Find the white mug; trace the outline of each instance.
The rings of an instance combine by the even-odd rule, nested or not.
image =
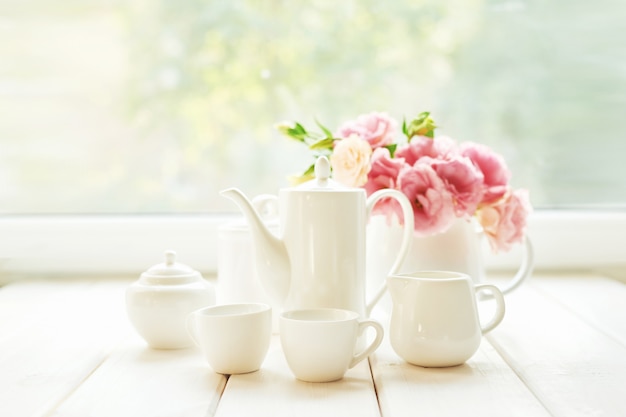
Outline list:
[[[505,311],[504,299],[500,290],[495,286],[486,284],[476,285],[467,274],[443,271],[423,271],[407,274],[392,275],[386,279],[393,303],[390,327],[390,338],[391,346],[398,355],[411,364],[427,367],[443,367],[459,365],[463,363],[473,355],[479,347],[483,334],[493,329],[502,321]],[[496,310],[492,319],[485,325],[480,324],[476,303],[476,294],[481,291],[491,292],[496,302]]]
[[[280,317],[280,337],[283,350],[289,367],[297,379],[308,382],[328,382],[342,379],[345,372],[367,357],[378,348],[383,338],[384,332],[382,326],[374,320],[362,320],[356,312],[348,310],[325,308],[286,311]],[[374,339],[366,348],[355,354],[359,337],[369,327],[375,329],[376,335]]]
[[[197,345],[201,348],[208,363],[215,372],[223,374],[237,374],[253,372],[259,369],[268,351],[271,337],[271,306],[261,303],[242,303],[211,306],[194,311],[187,317],[187,326],[189,334]]]

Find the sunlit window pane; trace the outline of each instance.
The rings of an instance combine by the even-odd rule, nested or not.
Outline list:
[[[288,175],[304,170],[311,163],[308,151],[278,134],[273,125],[281,120],[297,120],[314,127],[316,119],[332,128],[367,111],[385,111],[400,121],[428,109],[440,126],[438,133],[486,144],[505,155],[512,171],[514,186],[529,188],[535,207],[622,206],[626,203],[625,151],[621,143],[626,95],[626,45],[621,34],[626,17],[626,4],[618,1],[437,1],[230,1],[160,0],[94,1],[0,0],[0,213],[109,213],[212,212],[235,209],[217,191],[234,185],[253,195],[286,186]]]

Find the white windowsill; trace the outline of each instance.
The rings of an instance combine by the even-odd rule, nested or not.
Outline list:
[[[167,249],[177,250],[180,261],[206,274],[215,273],[217,264],[217,227],[225,221],[234,219],[234,215],[198,215],[166,216],[139,215],[135,216],[7,216],[0,218],[0,283],[27,275],[71,275],[138,274],[150,266],[161,261],[161,254]],[[599,269],[623,269],[626,265],[626,212],[570,211],[536,210],[529,220],[529,233],[535,249],[535,269],[548,270]],[[518,255],[515,250],[510,253],[496,256],[485,254],[487,266],[496,269],[511,269],[517,264]]]

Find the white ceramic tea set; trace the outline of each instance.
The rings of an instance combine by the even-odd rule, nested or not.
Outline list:
[[[367,198],[364,189],[343,187],[331,179],[329,159],[322,157],[315,164],[315,179],[296,187],[281,189],[278,196],[261,196],[251,201],[235,188],[226,190],[221,194],[234,201],[244,214],[246,223],[220,228],[220,252],[218,269],[217,302],[215,289],[195,271],[176,262],[174,253],[166,252],[166,262],[149,269],[127,291],[128,316],[140,335],[154,348],[179,348],[198,344],[213,371],[224,374],[245,373],[259,370],[267,353],[272,332],[278,332],[287,364],[297,379],[312,382],[325,382],[341,379],[345,372],[376,350],[384,337],[383,325],[369,317],[373,309],[388,288],[392,302],[388,337],[394,351],[408,363],[428,367],[444,367],[462,364],[476,352],[483,334],[496,327],[503,319],[505,310],[502,292],[496,286],[477,282],[480,278],[461,272],[449,272],[441,268],[436,270],[400,273],[413,238],[413,216],[410,202],[401,192],[388,189],[377,191]],[[394,198],[400,205],[405,219],[400,247],[392,266],[371,298],[366,302],[366,228],[373,206],[382,198]],[[487,324],[480,324],[476,295],[481,292],[488,292],[496,301],[495,313]],[[366,337],[366,329],[373,329],[375,337]]]

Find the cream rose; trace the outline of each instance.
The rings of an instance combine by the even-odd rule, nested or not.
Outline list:
[[[369,143],[355,135],[348,137],[348,138],[337,141],[330,159],[333,172],[333,178],[337,181],[347,186],[360,187],[367,183],[368,178],[368,174],[371,168],[370,158],[372,153],[372,149]]]
[[[508,251],[514,243],[521,242],[524,238],[528,215],[532,210],[528,196],[528,191],[524,189],[520,189],[513,192],[509,192],[500,200],[495,204],[490,206],[486,206],[477,211],[477,217],[487,236],[490,244],[494,252],[501,251]]]

